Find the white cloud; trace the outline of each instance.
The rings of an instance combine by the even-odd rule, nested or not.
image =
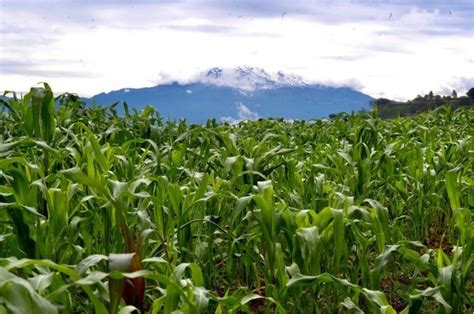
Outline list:
[[[236,107],[237,113],[237,117],[239,118],[229,117],[223,117],[222,116],[221,121],[226,122],[232,124],[237,124],[242,121],[249,120],[254,120],[259,118],[259,117],[258,113],[251,111],[251,109],[246,106],[241,102],[239,102]]]
[[[244,120],[253,120],[258,118],[258,113],[254,112],[253,112],[246,106],[241,102],[239,102],[237,106],[237,112],[239,119]]]
[[[382,4],[366,1],[322,1],[318,4],[310,4],[306,1],[284,1],[277,2],[262,1],[256,6],[247,1],[231,2],[202,2],[167,1],[156,4],[149,2],[125,6],[111,1],[97,6],[90,2],[82,7],[74,7],[75,3],[31,4],[25,7],[11,5],[2,8],[0,23],[0,89],[26,90],[38,82],[47,80],[57,92],[76,92],[85,96],[122,88],[150,87],[159,83],[174,81],[189,82],[199,73],[215,66],[230,68],[245,65],[263,68],[269,72],[281,71],[301,76],[306,82],[352,86],[374,97],[382,96],[403,99],[444,88],[461,77],[472,77],[474,48],[472,19],[466,19],[464,15],[474,11],[468,2],[457,1],[450,16],[441,1],[432,1],[423,8],[423,1],[417,1],[418,5],[408,5],[406,1],[386,1]],[[282,20],[282,9],[287,13]],[[204,6],[207,10],[196,10]]]
[[[243,120],[235,119],[237,118],[227,117],[222,117],[221,120],[223,122],[228,123],[232,125],[234,125],[239,123]]]
[[[285,74],[281,72],[269,72],[262,68],[242,66],[233,69],[216,67],[202,73],[197,74],[192,80],[194,82],[199,82],[212,85],[233,87],[238,89],[240,94],[248,95],[257,89],[271,89],[280,86],[290,86],[294,85],[299,86],[306,84],[302,78],[298,76]]]
[[[461,77],[453,79],[453,80],[440,89],[434,91],[438,94],[451,95],[452,91],[456,89],[458,96],[465,96],[465,94],[469,89],[474,87],[474,76],[471,77]]]

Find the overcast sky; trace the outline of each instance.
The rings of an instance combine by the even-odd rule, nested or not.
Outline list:
[[[127,87],[145,87],[176,80],[185,82],[211,67],[257,66],[271,72],[281,70],[289,74],[298,74],[308,82],[335,85],[349,85],[374,97],[411,98],[431,91],[445,93],[455,89],[461,94],[474,85],[474,0],[414,0],[342,0],[328,1],[271,0],[121,1],[0,1],[0,90],[26,90],[40,81],[48,81],[56,92],[75,92],[84,96]]]

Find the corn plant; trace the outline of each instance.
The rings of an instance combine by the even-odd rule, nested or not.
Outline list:
[[[281,119],[264,119],[231,125],[211,119],[204,125],[189,124],[184,121],[165,121],[151,106],[138,111],[118,103],[106,106],[88,106],[75,94],[66,94],[55,97],[49,85],[45,84],[20,97],[8,91],[0,101],[0,313],[61,313],[84,312],[111,313],[311,313],[351,312],[356,313],[468,313],[474,310],[474,181],[473,176],[474,128],[474,110],[468,107],[455,110],[443,107],[417,116],[382,120],[376,112],[361,114],[340,114],[330,120],[288,121]]]

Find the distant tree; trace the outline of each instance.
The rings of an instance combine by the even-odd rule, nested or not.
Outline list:
[[[430,91],[428,95],[428,99],[433,99],[434,95],[432,91]]]
[[[474,99],[474,87],[470,89],[469,90],[466,94],[469,98]]]
[[[474,104],[474,98],[470,98],[465,96],[461,96],[463,97],[458,98],[458,105],[461,106],[468,106],[472,104]]]
[[[456,90],[453,89],[452,93],[452,97],[455,98],[457,98],[457,94]]]
[[[392,103],[392,101],[388,99],[384,98],[380,98],[373,101],[373,105],[378,106],[386,106]]]

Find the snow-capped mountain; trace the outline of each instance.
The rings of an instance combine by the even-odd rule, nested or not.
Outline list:
[[[206,84],[231,87],[245,91],[251,91],[261,89],[269,89],[287,86],[301,86],[308,85],[299,76],[293,75],[287,75],[280,71],[273,74],[267,72],[263,69],[254,67],[238,67],[234,69],[224,69],[216,67],[198,75],[197,81]]]
[[[269,117],[291,119],[312,119],[326,117],[332,113],[357,111],[368,108],[372,98],[349,87],[332,87],[305,83],[300,77],[282,72],[270,73],[262,69],[249,67],[240,67],[233,69],[213,68],[198,75],[188,83],[180,83],[176,82],[158,85],[154,87],[133,89],[127,88],[107,93],[101,93],[89,99],[90,104],[94,99],[98,105],[105,105],[125,100],[132,108],[140,109],[147,105],[154,105],[165,119],[179,119],[183,117],[190,122],[204,123],[210,118],[215,118],[222,121],[233,122],[243,120]]]

